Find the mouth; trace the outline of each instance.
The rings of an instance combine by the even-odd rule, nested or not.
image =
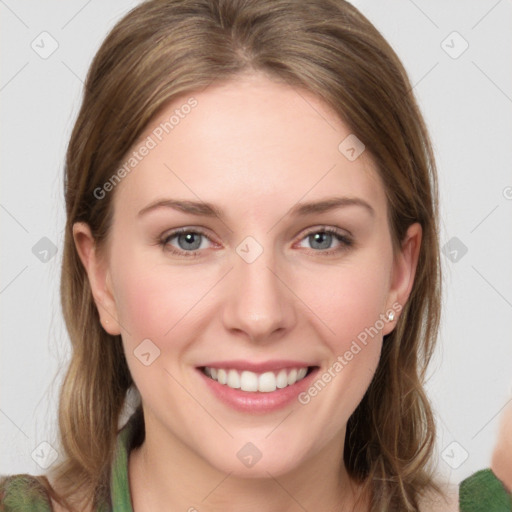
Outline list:
[[[207,362],[195,367],[196,372],[205,387],[201,388],[216,400],[231,409],[246,414],[266,414],[278,411],[290,406],[297,402],[298,396],[311,386],[313,381],[320,371],[320,366],[311,364],[305,360],[272,360],[264,362],[256,362],[252,360],[224,360],[226,361]]]
[[[307,377],[314,371],[320,367],[316,366],[302,366],[297,365],[274,370],[260,372],[236,368],[212,366],[202,366],[198,368],[205,376],[214,381],[229,388],[250,393],[272,393],[295,385]]]

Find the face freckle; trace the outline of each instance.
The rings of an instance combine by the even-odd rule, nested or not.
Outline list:
[[[333,456],[340,456],[346,422],[363,397],[379,361],[385,323],[381,316],[395,300],[391,283],[393,257],[384,187],[368,153],[350,161],[338,148],[351,132],[316,96],[256,75],[217,85],[193,94],[198,105],[138,163],[116,188],[109,254],[109,273],[128,364],[144,404],[149,443],[164,432],[175,443],[188,448],[218,470],[243,475],[249,471],[234,455],[250,440],[265,456],[250,475],[280,474],[332,448]],[[221,361],[243,366],[243,361],[254,364],[283,361],[289,373],[292,365],[309,367],[307,392],[320,379],[325,385],[312,392],[307,403],[300,402],[296,396],[276,407],[237,407],[214,390],[228,385],[209,382],[201,368]],[[150,123],[139,140],[144,140],[192,94],[176,99]],[[339,203],[336,207],[318,206],[293,212],[306,203],[317,204],[329,200]],[[141,343],[154,360],[147,366],[139,358]],[[181,228],[190,231],[162,242],[162,238]],[[198,240],[195,256],[186,256],[187,246]],[[293,409],[293,414],[278,428],[274,427]],[[219,210],[209,216],[205,203]],[[275,390],[283,396],[288,386]],[[266,392],[270,404],[273,392]]]

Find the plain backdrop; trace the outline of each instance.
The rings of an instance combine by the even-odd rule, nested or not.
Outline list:
[[[371,20],[392,45],[406,67],[431,134],[437,158],[441,198],[441,237],[444,283],[443,320],[435,359],[430,368],[427,389],[435,410],[439,433],[437,449],[439,471],[457,483],[476,470],[489,466],[501,410],[512,395],[512,2],[508,0],[358,0],[353,3]],[[64,223],[62,180],[64,153],[78,109],[87,69],[103,38],[121,16],[139,2],[130,1],[62,0],[0,0],[2,58],[0,72],[1,138],[1,178],[0,201],[1,250],[0,297],[1,310],[0,401],[0,474],[45,473],[32,454],[55,442],[57,396],[69,353],[69,343],[59,304],[59,279]]]

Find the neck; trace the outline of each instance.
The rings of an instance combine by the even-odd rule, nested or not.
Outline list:
[[[344,430],[341,437],[335,437],[323,447],[321,451],[286,473],[258,478],[246,478],[218,470],[174,437],[167,433],[164,441],[146,428],[146,439],[140,447],[131,451],[129,455],[129,480],[134,512],[180,510],[190,512],[270,512],[277,510],[284,512],[295,512],[307,510],[327,510],[349,512],[356,509],[356,493],[361,489],[348,475],[343,460]],[[369,511],[368,498],[362,498],[357,505],[357,511]]]

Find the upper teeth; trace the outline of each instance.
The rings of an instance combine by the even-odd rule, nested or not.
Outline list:
[[[239,372],[233,369],[219,369],[208,367],[204,367],[204,373],[221,384],[226,385],[231,388],[249,392],[272,392],[279,388],[284,388],[297,382],[303,379],[307,372],[307,367],[298,369],[282,369],[276,374],[271,371],[260,374],[249,371],[245,371]]]

